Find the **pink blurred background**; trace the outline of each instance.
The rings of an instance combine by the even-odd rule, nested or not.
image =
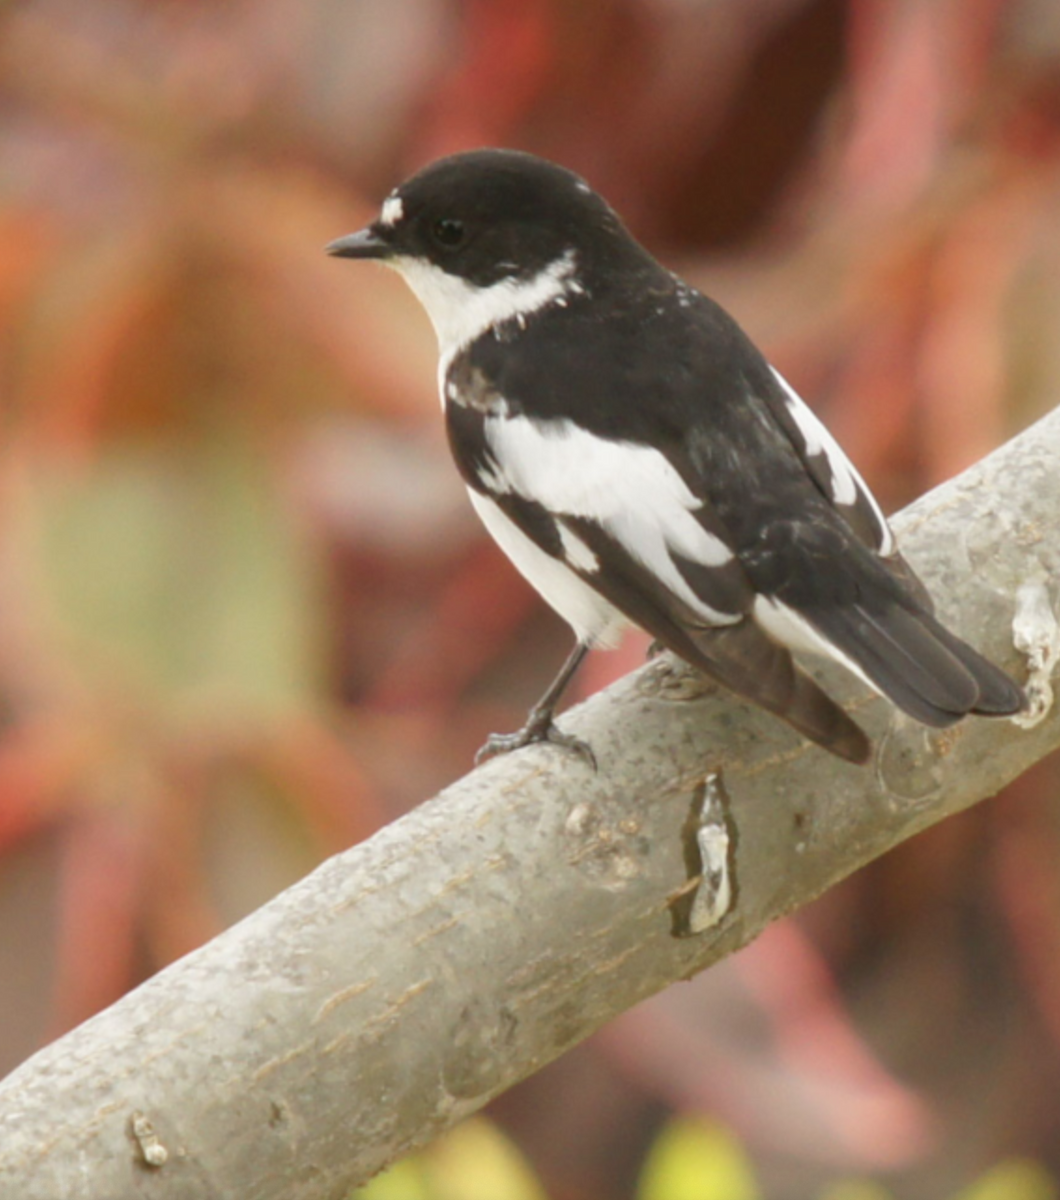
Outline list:
[[[1050,0],[189,0],[21,0],[0,17],[0,1072],[465,770],[487,731],[513,728],[559,662],[569,638],[481,533],[448,459],[436,406],[433,334],[399,279],[326,259],[323,244],[365,222],[392,185],[434,156],[489,143],[532,150],[585,174],[661,258],[730,308],[833,429],[890,510],[971,463],[1060,400],[1060,6]],[[646,1004],[497,1103],[492,1114],[526,1151],[554,1200],[625,1200],[658,1125],[672,1111],[707,1111],[736,1131],[771,1197],[813,1197],[839,1177],[880,1178],[905,1197],[945,1195],[1005,1156],[1026,1155],[1060,1175],[1060,840],[1056,763],[1046,762],[1002,797],[915,839],[730,961]],[[591,692],[642,660],[643,638],[594,658],[580,685]]]

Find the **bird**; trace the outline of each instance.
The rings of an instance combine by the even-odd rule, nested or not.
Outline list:
[[[478,759],[545,741],[575,751],[596,767],[592,747],[555,724],[556,705],[590,648],[613,646],[626,626],[636,626],[693,668],[784,721],[813,743],[856,765],[869,761],[873,745],[861,726],[806,672],[805,655],[832,659],[926,727],[948,727],[968,714],[1007,717],[1024,707],[1024,692],[1009,676],[938,621],[928,591],[903,557],[881,507],[832,435],[727,311],[656,260],[631,234],[611,206],[575,172],[526,152],[486,147],[432,161],[389,193],[371,224],[326,246],[331,256],[378,261],[401,274],[433,323],[439,346],[438,382],[449,446],[478,516],[517,569],[574,630],[575,647],[519,732],[489,737]]]

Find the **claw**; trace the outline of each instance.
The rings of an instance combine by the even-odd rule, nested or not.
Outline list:
[[[562,732],[550,719],[544,722],[531,720],[521,729],[511,734],[491,734],[475,756],[475,764],[479,765],[490,758],[535,744],[548,743],[576,753],[595,773],[598,768],[595,756],[589,744],[576,736]]]
[[[523,728],[512,734],[504,735],[492,734],[474,758],[477,765],[496,755],[519,749],[537,743],[547,742],[577,753],[595,773],[597,769],[596,757],[588,743],[559,730],[552,721],[553,713],[560,696],[589,650],[590,642],[578,640],[555,679],[531,711]]]

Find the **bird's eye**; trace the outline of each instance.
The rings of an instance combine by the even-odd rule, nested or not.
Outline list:
[[[449,248],[455,247],[463,241],[465,234],[465,227],[462,221],[450,218],[443,218],[436,220],[431,230],[435,239],[440,245]]]

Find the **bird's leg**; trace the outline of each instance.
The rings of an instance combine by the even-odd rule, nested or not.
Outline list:
[[[476,756],[476,764],[496,755],[537,743],[546,742],[572,750],[579,755],[595,770],[597,766],[595,757],[588,743],[558,729],[553,721],[554,710],[562,694],[590,649],[589,642],[578,641],[556,677],[540,699],[530,711],[523,727],[515,733],[504,735],[492,733]]]

